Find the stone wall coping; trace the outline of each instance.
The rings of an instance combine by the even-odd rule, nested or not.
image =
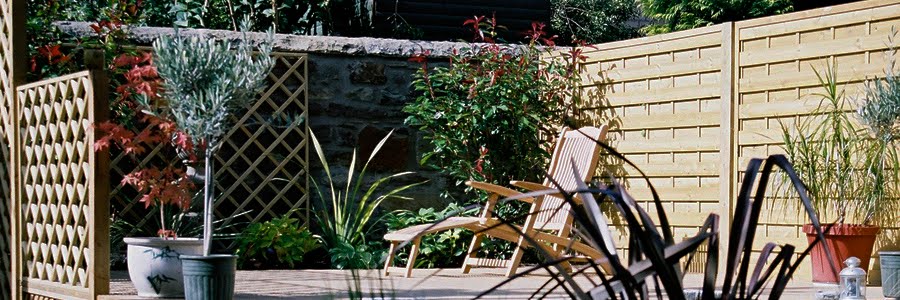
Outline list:
[[[483,47],[488,44],[454,42],[409,40],[363,37],[313,36],[282,34],[276,34],[274,40],[274,49],[278,51],[329,54],[336,54],[358,56],[408,57],[426,50],[430,51],[429,58],[445,58],[450,56],[454,50],[461,51],[468,48]],[[126,27],[131,41],[138,45],[150,45],[154,39],[160,36],[174,35],[174,29],[166,27]],[[77,38],[90,36],[97,34],[90,28],[91,22],[60,21],[54,23],[62,32]],[[180,34],[187,36],[201,36],[222,39],[234,39],[241,38],[241,33],[227,30],[197,29],[180,29]],[[246,34],[253,41],[263,41],[266,37],[265,33],[251,32]],[[512,49],[520,46],[509,44]]]

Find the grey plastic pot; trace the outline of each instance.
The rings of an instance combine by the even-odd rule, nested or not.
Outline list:
[[[229,300],[233,299],[235,279],[236,262],[237,256],[233,255],[211,255],[209,256],[181,255],[184,280],[184,288],[185,300],[203,300],[208,299]]]
[[[879,251],[880,260],[881,276],[883,293],[884,297],[893,298],[900,298],[900,251]]]

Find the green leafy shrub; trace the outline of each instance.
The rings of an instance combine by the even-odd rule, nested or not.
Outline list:
[[[391,135],[392,131],[379,142],[360,171],[356,175],[356,151],[354,150],[352,159],[346,178],[346,188],[335,187],[335,182],[321,146],[315,135],[311,131],[310,135],[314,148],[326,174],[328,183],[328,188],[320,187],[314,178],[311,181],[320,202],[317,209],[316,219],[322,231],[322,237],[329,250],[332,267],[340,269],[350,268],[355,269],[376,267],[381,255],[379,250],[366,240],[367,233],[373,228],[373,216],[380,205],[383,201],[390,198],[409,199],[398,194],[423,182],[415,183],[401,186],[384,192],[379,191],[379,187],[392,179],[412,174],[412,172],[403,172],[380,178],[369,184],[367,188],[363,187],[367,179],[365,176],[368,166]]]
[[[182,0],[180,1],[143,1],[142,11],[146,25],[154,26],[169,26],[174,24],[182,27],[238,30],[242,18],[249,18],[259,25],[251,30],[265,30],[273,25],[278,33],[313,35],[328,35],[332,34],[355,35],[371,32],[371,11],[366,1],[356,0],[211,0]]]
[[[737,21],[754,18],[785,13],[793,11],[793,2],[789,0],[709,0],[705,1],[683,0],[641,0],[644,15],[657,20],[659,23],[646,26],[641,30],[647,34],[658,34],[707,26],[732,21]]]
[[[584,41],[591,44],[628,39],[638,36],[637,26],[629,25],[628,21],[634,18],[638,13],[636,2],[632,0],[555,0],[550,2],[552,8],[551,26],[566,43],[578,40]]]
[[[384,249],[375,242],[368,242],[354,245],[342,240],[338,240],[333,246],[329,248],[328,253],[330,257],[331,267],[337,269],[363,269],[378,268]]]
[[[417,257],[415,268],[440,268],[457,267],[462,264],[462,260],[468,249],[469,243],[473,236],[473,232],[459,228],[457,228],[423,236],[420,242],[420,251]],[[386,227],[390,231],[397,230],[411,226],[435,222],[451,216],[457,216],[462,207],[456,204],[452,203],[442,210],[438,211],[434,208],[422,208],[417,211],[403,210],[394,211],[384,217]],[[409,253],[405,252],[396,256],[404,265]]]
[[[550,154],[547,150],[550,146],[559,126],[564,123],[566,117],[577,113],[577,105],[580,101],[580,93],[576,91],[581,80],[577,63],[585,58],[578,48],[562,53],[559,59],[542,60],[540,44],[553,45],[553,38],[546,38],[543,24],[535,23],[529,34],[531,43],[520,46],[508,46],[494,43],[496,21],[478,17],[465,23],[475,29],[475,41],[487,44],[475,44],[451,56],[449,67],[428,68],[427,51],[410,59],[422,63],[422,68],[415,75],[412,86],[418,96],[402,110],[408,114],[406,123],[422,131],[427,142],[420,164],[440,170],[455,179],[459,187],[467,180],[504,184],[511,180],[540,181],[542,174],[533,167],[546,165]],[[484,195],[473,198],[478,202]]]
[[[249,226],[242,232],[237,240],[237,246],[238,264],[245,267],[257,268],[282,268],[286,266],[292,268],[298,263],[303,262],[304,255],[310,251],[320,247],[320,238],[314,235],[305,227],[300,224],[299,219],[293,217],[291,212],[280,217],[261,223],[255,223]]]
[[[464,23],[473,29],[475,42],[483,42],[457,52],[451,56],[449,66],[429,68],[426,51],[415,56],[410,60],[422,63],[422,68],[415,75],[412,85],[417,95],[416,100],[406,105],[403,110],[408,114],[406,123],[420,130],[427,142],[420,164],[439,170],[456,180],[456,185],[462,187],[466,179],[504,185],[513,180],[542,181],[543,168],[549,161],[549,150],[560,126],[579,116],[581,74],[579,64],[586,59],[580,47],[558,52],[554,59],[542,59],[546,45],[552,52],[555,38],[547,36],[544,24],[535,22],[527,33],[530,41],[527,45],[497,45],[497,22],[494,18],[477,17]],[[479,251],[490,256],[508,256],[514,249],[513,245],[496,239],[484,239]],[[520,221],[524,220],[525,206],[518,201],[496,206],[495,213],[502,218]],[[459,204],[483,203],[486,198],[485,194],[464,188],[469,194]],[[445,238],[449,240],[459,239],[469,233],[451,232]],[[455,245],[451,250],[448,256],[457,253]],[[447,190],[443,195],[450,198],[452,194]]]

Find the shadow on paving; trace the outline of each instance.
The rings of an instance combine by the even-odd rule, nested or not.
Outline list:
[[[350,290],[363,290],[363,299],[471,299],[505,280],[502,270],[484,269],[474,269],[470,274],[462,275],[458,269],[418,269],[413,272],[412,278],[405,278],[401,276],[382,276],[378,270],[362,270],[358,272],[359,283],[354,282],[351,271],[339,270],[287,270],[237,271],[235,299],[348,299]],[[484,299],[529,299],[536,290],[551,278],[545,275],[531,275],[519,278],[489,295]],[[789,283],[782,299],[815,299],[816,290],[837,290],[836,286],[815,285],[803,280],[794,280]],[[111,276],[111,295],[102,299],[138,299],[126,271],[112,271]],[[687,288],[699,288],[701,284],[701,274],[688,274],[684,280]],[[883,299],[881,287],[868,287],[867,292],[868,299]],[[558,290],[543,298],[546,299],[570,299],[563,290]],[[585,289],[591,285],[585,277],[578,277],[577,281]]]

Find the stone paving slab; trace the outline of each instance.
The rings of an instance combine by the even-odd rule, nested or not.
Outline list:
[[[236,299],[347,299],[349,290],[362,290],[367,299],[470,299],[506,280],[501,269],[474,269],[470,274],[462,275],[459,269],[416,269],[410,279],[399,276],[383,276],[376,270],[361,270],[358,274],[359,280],[355,281],[351,272],[342,270],[288,270],[238,271],[236,276]],[[544,275],[533,275],[519,278],[489,295],[484,299],[528,299],[536,289],[546,283],[551,277]],[[817,285],[807,282],[791,281],[782,299],[815,299],[815,292],[821,290],[836,290],[837,286]],[[138,299],[125,271],[112,271],[111,295],[100,299]],[[688,288],[701,286],[701,279],[699,275],[689,274],[685,281]],[[882,299],[881,287],[869,287],[867,291],[868,299]],[[549,294],[545,299],[569,299],[563,291]],[[582,276],[576,280],[580,286],[591,286],[589,279]]]

